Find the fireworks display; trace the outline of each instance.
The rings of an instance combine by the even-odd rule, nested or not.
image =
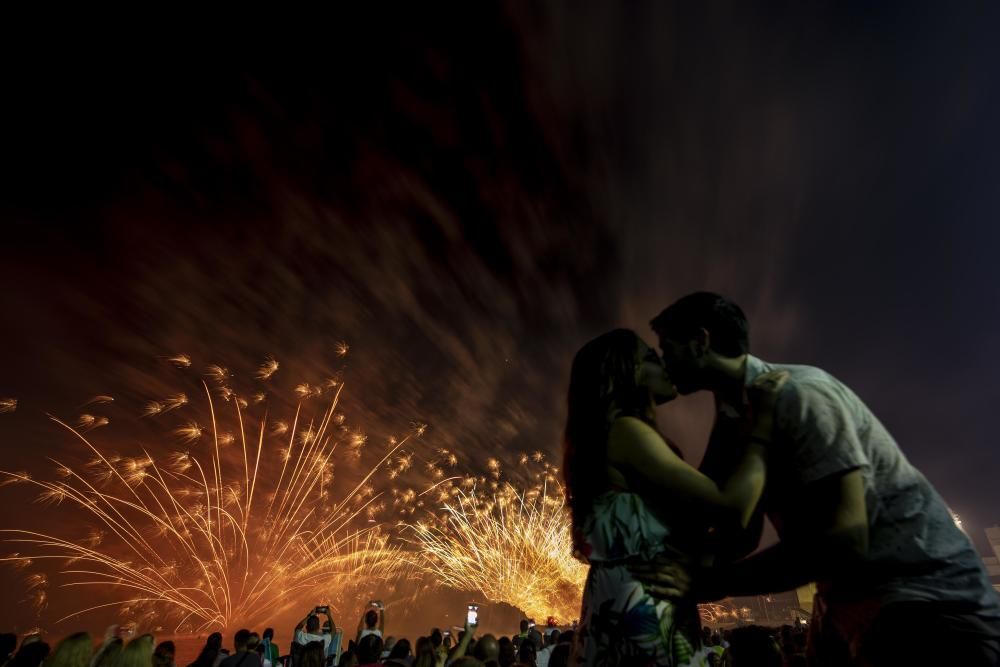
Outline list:
[[[524,494],[508,484],[494,494],[482,495],[476,492],[459,492],[444,501],[445,519],[436,523],[417,522],[411,526],[417,548],[413,556],[415,564],[436,578],[456,588],[481,593],[488,600],[508,603],[539,619],[554,616],[564,623],[579,616],[582,590],[586,576],[587,567],[572,557],[570,527],[565,513],[563,492],[555,485]]]
[[[40,616],[50,606],[53,586],[86,591],[85,602],[58,621],[105,609],[140,627],[158,625],[176,632],[201,632],[253,623],[307,599],[348,606],[375,589],[393,591],[401,581],[415,580],[414,590],[460,589],[483,600],[508,603],[535,617],[577,618],[586,568],[571,557],[569,520],[557,471],[540,450],[513,456],[509,462],[490,456],[480,469],[463,465],[457,452],[419,440],[429,425],[411,420],[405,437],[390,437],[380,450],[362,455],[373,447],[365,431],[349,423],[339,405],[345,385],[339,378],[293,384],[297,407],[289,416],[271,417],[264,392],[238,393],[233,372],[213,364],[194,376],[203,398],[179,391],[144,401],[133,422],[163,424],[163,442],[142,445],[132,456],[113,453],[103,441],[110,438],[110,418],[92,412],[116,402],[112,396],[96,395],[80,405],[89,411],[71,419],[49,418],[86,452],[87,460],[75,465],[51,458],[54,474],[45,478],[25,471],[2,471],[2,484],[32,487],[42,505],[79,511],[84,521],[66,523],[66,532],[8,528],[2,532],[13,551],[1,560],[24,571],[24,592]],[[256,382],[269,383],[280,365],[270,356],[252,372]],[[187,354],[166,358],[183,373],[193,365]],[[347,355],[347,343],[338,343],[335,354]]]
[[[3,532],[17,551],[1,559],[27,569],[41,562],[57,561],[63,587],[89,589],[86,599],[111,598],[77,609],[70,617],[110,606],[143,625],[169,618],[176,631],[205,631],[256,621],[264,610],[269,616],[301,600],[348,601],[353,589],[401,578],[399,548],[372,518],[381,494],[373,490],[371,479],[414,434],[390,442],[378,463],[332,493],[336,460],[342,451],[354,457],[366,440],[356,431],[345,428],[337,407],[343,384],[331,395],[326,409],[308,421],[299,406],[290,424],[244,414],[245,403],[229,392],[216,392],[226,401],[220,404],[207,383],[202,382],[209,414],[204,426],[189,420],[173,433],[183,448],[124,456],[108,453],[83,433],[109,423],[106,417],[82,414],[74,425],[52,418],[83,446],[91,459],[78,468],[53,460],[55,479],[39,479],[25,472],[3,472],[5,482],[35,486],[41,503],[78,508],[86,520],[86,533],[79,537],[14,528]],[[27,595],[40,611],[48,605],[50,578],[32,571],[26,578]],[[143,416],[154,416],[187,406],[188,397],[179,394],[147,404]],[[215,365],[207,374],[221,388],[230,378],[229,372]],[[278,363],[270,359],[264,367],[272,374]]]

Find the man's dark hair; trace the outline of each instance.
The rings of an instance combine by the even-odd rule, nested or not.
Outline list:
[[[433,647],[435,649],[439,648],[443,642],[443,634],[439,628],[434,628],[430,635],[430,640]]]
[[[157,645],[154,651],[154,654],[167,655],[174,656],[176,653],[176,647],[173,641],[168,640],[162,642]]]
[[[749,326],[744,312],[738,305],[722,296],[711,292],[697,292],[683,297],[665,309],[651,321],[651,327],[658,334],[680,342],[685,342],[694,339],[700,329],[709,331],[711,349],[722,355],[729,357],[737,357],[749,352]]]
[[[520,632],[523,633],[527,632],[529,624],[528,620],[526,619],[522,619],[519,624]]]
[[[373,609],[371,609],[366,612],[365,617],[365,623],[368,628],[373,628],[377,625],[378,621],[378,613]]]
[[[362,638],[358,645],[357,652],[359,662],[363,664],[374,663],[379,660],[383,649],[383,642],[381,638],[374,634],[369,634]]]
[[[274,629],[272,628],[266,628],[263,634],[263,639],[269,640],[273,639],[274,635]]]
[[[234,636],[234,647],[238,652],[241,648],[245,649],[250,639],[251,633],[248,629],[239,629]]]
[[[310,615],[307,620],[306,625],[306,629],[307,633],[315,635],[320,626],[320,620],[318,616],[314,615]]]
[[[497,660],[499,656],[499,646],[495,637],[490,634],[484,634],[477,642],[474,653],[474,657],[481,661],[486,662],[493,660]]]
[[[403,638],[398,640],[390,652],[389,659],[397,658],[409,658],[411,651],[411,645],[408,639]]]

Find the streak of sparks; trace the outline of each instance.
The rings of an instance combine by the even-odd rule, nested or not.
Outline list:
[[[187,368],[191,366],[191,359],[189,355],[181,353],[168,358],[169,363],[170,362],[179,368]]]
[[[258,369],[256,373],[257,380],[265,381],[269,380],[279,368],[279,362],[272,357],[268,356]]]
[[[420,521],[406,524],[418,549],[409,556],[415,566],[441,581],[460,582],[462,588],[479,593],[491,600],[511,604],[536,617],[555,616],[563,620],[579,617],[581,593],[587,570],[586,566],[572,557],[570,525],[561,489],[544,489],[532,499],[508,484],[491,496],[481,496],[474,490],[449,495],[443,502],[445,521]],[[412,498],[404,495],[403,502],[412,502]]]
[[[20,550],[0,559],[26,569],[38,562],[62,562],[67,587],[97,587],[120,597],[114,602],[83,607],[60,620],[111,606],[146,623],[169,616],[179,632],[202,632],[270,618],[309,597],[362,595],[373,582],[392,582],[405,577],[400,543],[391,542],[376,520],[386,506],[371,478],[410,438],[403,438],[385,453],[379,462],[330,505],[330,490],[335,444],[327,432],[341,392],[310,428],[314,434],[307,442],[297,437],[302,421],[297,410],[294,424],[281,432],[288,449],[276,462],[263,443],[274,427],[261,420],[258,433],[248,433],[240,406],[229,404],[237,436],[220,430],[212,391],[203,383],[212,423],[205,430],[192,421],[176,432],[192,442],[213,433],[210,446],[194,451],[174,451],[159,459],[144,451],[139,457],[107,454],[79,429],[53,417],[89,454],[91,460],[79,469],[54,460],[58,474],[53,480],[35,479],[27,473],[0,471],[3,482],[35,486],[40,501],[77,508],[89,521],[89,531],[79,539],[20,529],[2,531]],[[48,604],[46,574],[30,573],[25,581],[30,603],[40,611]],[[232,449],[220,449],[231,438]]]
[[[11,413],[15,411],[17,407],[18,403],[17,398],[0,398],[0,414]]]

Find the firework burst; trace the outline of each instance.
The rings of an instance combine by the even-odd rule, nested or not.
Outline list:
[[[341,391],[309,428],[313,436],[301,439],[301,404],[292,421],[277,432],[264,415],[258,422],[244,414],[236,401],[225,406],[233,432],[223,430],[210,387],[202,381],[209,413],[206,428],[191,421],[176,432],[198,450],[172,451],[158,458],[145,451],[137,457],[108,454],[75,427],[53,417],[90,454],[90,461],[79,469],[53,460],[57,473],[54,480],[37,479],[24,472],[0,472],[4,482],[36,487],[40,501],[77,509],[86,519],[77,538],[25,530],[2,530],[19,551],[0,559],[25,569],[40,561],[62,563],[58,575],[64,586],[93,588],[112,601],[92,604],[59,620],[112,606],[140,622],[171,618],[177,632],[200,632],[252,623],[265,613],[269,618],[308,597],[325,598],[333,591],[346,603],[357,586],[400,578],[400,544],[391,542],[375,519],[384,506],[370,479],[410,437],[401,438],[372,469],[333,501],[331,485],[334,456],[340,441],[327,434]],[[39,611],[48,604],[46,575],[30,573],[26,582],[30,601]],[[276,458],[264,449],[267,435],[280,436],[286,449]],[[176,396],[162,403],[177,407],[188,402]],[[347,438],[342,446],[352,449],[356,439]]]
[[[450,586],[480,594],[493,601],[502,601],[520,608],[530,616],[544,618],[551,615],[564,620],[578,617],[586,567],[572,557],[570,524],[561,487],[544,485],[533,495],[506,484],[494,494],[480,496],[474,487],[468,492],[454,487],[436,498],[442,505],[443,517],[430,516],[407,525],[417,549],[411,556],[413,565]],[[401,499],[411,504],[415,495]]]

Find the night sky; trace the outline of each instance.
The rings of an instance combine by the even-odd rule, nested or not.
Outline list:
[[[907,456],[930,478],[982,548],[982,529],[1000,520],[1000,460],[995,433],[1000,371],[1000,282],[994,254],[1000,243],[1000,81],[1000,7],[992,4],[870,6],[866,3],[732,5],[591,2],[493,5],[462,3],[423,14],[414,6],[199,35],[47,34],[4,46],[0,119],[0,395],[19,398],[17,412],[0,416],[0,451],[8,469],[45,470],[44,456],[74,456],[70,441],[43,418],[46,412],[71,418],[92,394],[116,395],[110,430],[172,384],[162,357],[180,351],[248,376],[267,353],[281,360],[283,382],[342,373],[349,413],[378,435],[424,420],[430,437],[476,464],[494,451],[559,451],[570,358],[586,339],[614,326],[631,326],[652,342],[647,320],[677,297],[700,288],[724,293],[743,305],[751,321],[751,350],[766,359],[822,366],[852,387],[894,434]],[[662,427],[697,462],[710,426],[711,398],[701,395],[662,408]],[[1,489],[0,524],[22,525],[28,499],[15,489]],[[333,353],[338,340],[352,346],[345,362]]]

